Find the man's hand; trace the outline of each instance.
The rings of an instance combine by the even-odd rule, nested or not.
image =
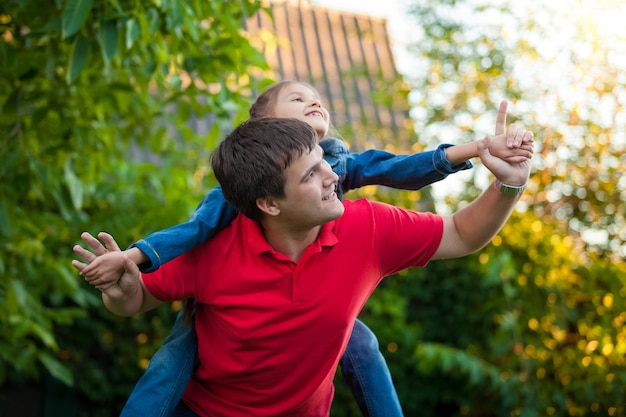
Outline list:
[[[137,301],[131,301],[139,299],[139,308],[143,299],[139,270],[137,266],[119,247],[111,235],[104,233],[97,235],[106,243],[106,247],[90,234],[86,232],[80,235],[93,252],[87,250],[79,245],[74,246],[73,251],[86,262],[73,260],[72,264],[84,277],[86,281],[100,290],[103,294],[103,300],[109,309],[116,314],[125,315],[133,314],[137,308]],[[90,265],[98,261],[102,265],[106,265],[109,272],[106,280],[99,278],[97,274],[87,274]],[[130,301],[129,305],[125,304]]]
[[[496,124],[495,133],[495,138],[487,137],[480,142],[478,146],[478,150],[479,156],[482,162],[499,180],[506,184],[515,186],[526,184],[530,174],[530,161],[534,151],[533,147],[534,141],[532,132],[527,131],[524,127],[513,125],[506,127],[506,119],[508,104],[506,101],[502,101],[499,108]],[[508,157],[501,152],[503,143],[508,148],[521,148],[530,154],[525,157],[521,158],[509,155]]]

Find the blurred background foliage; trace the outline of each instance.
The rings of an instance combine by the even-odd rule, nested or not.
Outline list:
[[[529,189],[503,231],[481,253],[456,260],[439,261],[386,280],[367,305],[361,317],[379,336],[407,416],[618,416],[626,414],[626,367],[624,229],[626,117],[626,41],[619,16],[626,16],[626,6],[615,0],[574,0],[559,3],[471,0],[409,1],[420,37],[413,50],[416,71],[408,75],[416,134],[414,149],[431,148],[442,142],[463,143],[492,132],[498,102],[505,97],[511,101],[511,121],[519,121],[536,132],[536,156]],[[72,250],[82,231],[110,231],[123,245],[186,219],[214,183],[206,156],[233,123],[245,118],[251,95],[269,82],[248,76],[269,70],[241,26],[242,19],[260,9],[258,2],[72,0],[48,2],[6,0],[0,3],[0,156],[0,402],[7,410],[19,403],[20,415],[109,416],[117,414],[150,357],[172,326],[176,304],[130,319],[115,318],[102,307],[99,294],[83,283],[71,267]],[[433,186],[437,211],[448,212],[469,202],[488,183],[484,168],[479,167]],[[349,195],[371,197],[412,208],[430,197],[430,192],[397,192],[369,187]],[[360,415],[339,377],[332,415]],[[201,133],[189,125],[190,118],[213,116],[213,127]]]
[[[618,1],[511,2],[507,1],[446,1],[410,0],[419,40],[412,48],[416,70],[406,75],[411,84],[412,114],[419,142],[431,148],[441,142],[473,140],[493,131],[493,112],[501,98],[510,100],[510,121],[524,124],[536,133],[536,156],[529,190],[500,234],[480,253],[463,259],[433,262],[424,269],[407,271],[397,279],[388,280],[369,302],[363,318],[377,334],[388,359],[407,415],[484,416],[616,416],[625,415],[626,349],[624,290],[625,272],[624,184],[626,133],[626,36],[620,22],[626,14],[626,5]],[[463,205],[488,183],[484,169],[477,168],[432,186],[438,212],[449,212]],[[416,198],[407,193],[403,204],[410,206]]]

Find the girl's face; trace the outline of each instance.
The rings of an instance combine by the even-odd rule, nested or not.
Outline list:
[[[318,93],[304,85],[297,83],[290,83],[281,89],[276,98],[276,102],[269,117],[284,118],[294,118],[308,123],[317,133],[318,141],[325,137],[329,128],[329,112],[322,106]]]

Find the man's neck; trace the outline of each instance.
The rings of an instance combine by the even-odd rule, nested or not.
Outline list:
[[[270,222],[261,222],[261,226],[264,235],[269,244],[277,251],[292,259],[294,262],[298,262],[306,248],[316,240],[322,227],[318,226],[304,230],[300,229],[293,229],[283,225],[279,226]]]

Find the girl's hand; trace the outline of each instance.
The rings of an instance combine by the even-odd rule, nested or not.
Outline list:
[[[74,252],[88,263],[83,263],[75,260],[73,264],[79,271],[86,281],[97,288],[101,290],[115,284],[120,278],[124,272],[125,259],[119,255],[123,254],[116,242],[110,234],[103,232],[98,234],[99,241],[90,234],[85,232],[80,235],[85,243],[92,249],[93,253],[78,245],[74,246]],[[106,244],[103,245],[100,240]]]
[[[534,141],[532,133],[525,130],[514,125],[511,125],[505,134],[500,134],[492,138],[489,144],[489,150],[490,154],[510,163],[520,163],[532,158],[534,150]]]

